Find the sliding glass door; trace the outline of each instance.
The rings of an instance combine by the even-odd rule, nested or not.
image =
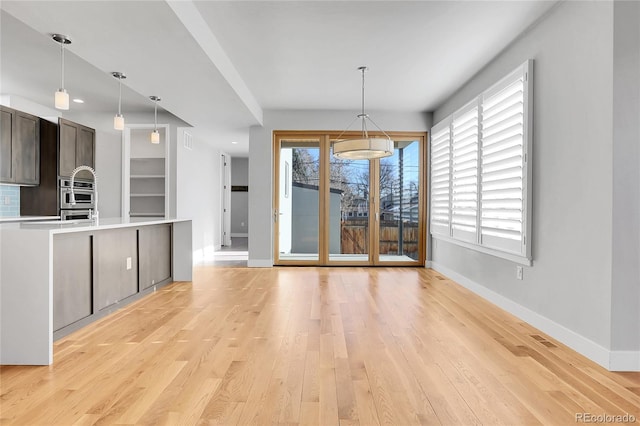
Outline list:
[[[274,231],[275,265],[423,265],[425,256],[424,189],[426,185],[424,169],[426,163],[425,146],[426,134],[391,133],[394,142],[394,155],[380,160],[344,160],[333,157],[333,144],[337,135],[332,133],[290,132],[276,132],[274,139]]]

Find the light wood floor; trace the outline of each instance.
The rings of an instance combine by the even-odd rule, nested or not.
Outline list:
[[[115,424],[317,424],[326,425],[425,424],[464,425],[575,424],[575,413],[615,415],[629,413],[640,419],[640,373],[610,373],[529,326],[512,317],[435,272],[419,268],[284,268],[262,269],[202,267],[196,270],[193,283],[176,283],[55,343],[53,367],[1,367],[0,424],[28,425]]]

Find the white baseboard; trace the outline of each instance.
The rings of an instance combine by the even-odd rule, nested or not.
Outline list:
[[[230,234],[231,238],[237,237],[240,238],[248,238],[248,233],[232,233]]]
[[[640,371],[640,351],[611,351],[587,338],[539,314],[515,302],[436,262],[431,261],[429,267],[445,275],[459,284],[501,308],[515,316],[521,319],[607,369],[611,371]]]
[[[248,259],[247,265],[248,267],[263,268],[269,268],[273,267],[273,261],[270,259]]]
[[[425,268],[432,268],[432,261],[426,260],[425,263]]]
[[[640,371],[640,351],[611,351],[610,353],[609,370],[612,371]]]

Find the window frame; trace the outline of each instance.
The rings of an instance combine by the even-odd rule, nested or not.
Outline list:
[[[437,135],[449,126],[449,217],[448,230],[440,224],[433,223],[433,217],[430,209],[429,234],[432,239],[446,241],[476,251],[499,257],[516,263],[530,266],[532,262],[531,240],[532,220],[532,207],[531,203],[532,191],[532,171],[531,156],[533,136],[533,60],[527,60],[504,77],[463,106],[434,125],[431,130],[429,147],[431,151],[432,145],[431,136]],[[518,250],[513,249],[514,244],[508,244],[507,238],[503,239],[503,248],[495,244],[496,238],[487,238],[483,241],[481,221],[483,212],[482,201],[483,192],[482,183],[483,170],[482,165],[483,133],[483,101],[514,84],[521,78],[523,86],[522,135],[522,191],[521,237]],[[477,190],[477,223],[475,235],[462,238],[453,230],[453,121],[464,114],[471,110],[476,105],[478,109],[478,137],[477,174],[478,183]],[[433,204],[433,179],[430,183],[430,204]],[[433,172],[431,162],[434,157],[430,151],[430,177]]]

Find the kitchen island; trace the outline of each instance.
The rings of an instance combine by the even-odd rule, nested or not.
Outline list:
[[[98,222],[80,221],[59,222],[49,221],[1,224],[0,229],[0,365],[49,365],[53,363],[53,341],[130,303],[173,281],[192,281],[192,226],[190,220],[150,218],[108,218]]]

